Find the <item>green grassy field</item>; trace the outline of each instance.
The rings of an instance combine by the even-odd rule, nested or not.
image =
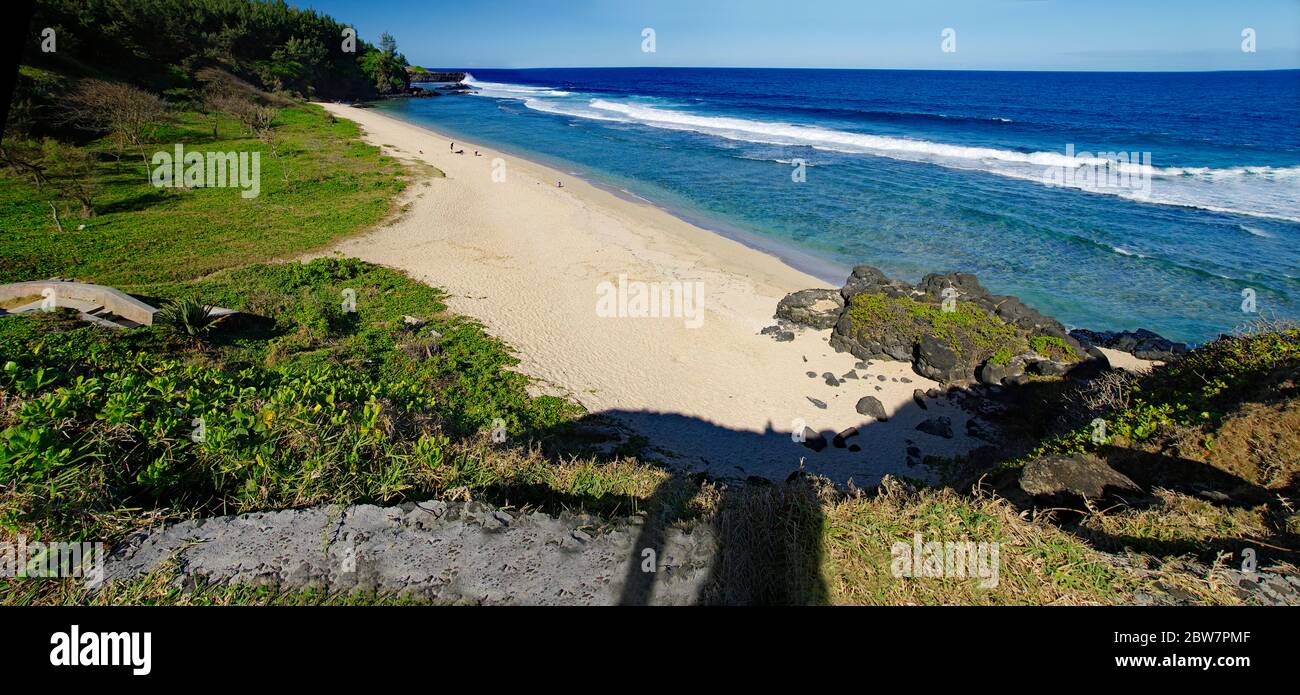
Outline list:
[[[360,142],[354,123],[334,119],[318,106],[304,104],[280,110],[274,125],[276,157],[267,143],[244,133],[233,119],[219,118],[216,139],[210,116],[182,111],[159,136],[160,145],[143,150],[150,157],[154,151],[172,152],[173,143],[181,143],[187,151],[260,152],[261,188],[259,197],[244,200],[237,188],[163,188],[152,186],[140,151],[120,157],[105,140],[91,143],[102,191],[96,198],[96,217],[82,221],[69,209],[62,214],[64,232],[58,233],[48,201],[51,191],[11,175],[0,177],[0,221],[6,233],[0,237],[0,283],[60,276],[132,289],[152,283],[191,280],[219,270],[272,259],[296,257],[381,221],[392,209],[395,194],[404,188],[405,170],[396,161],[379,156],[378,149]]]

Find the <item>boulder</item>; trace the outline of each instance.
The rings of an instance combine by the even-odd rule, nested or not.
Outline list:
[[[860,414],[872,417],[878,421],[884,422],[889,419],[882,403],[875,396],[864,396],[856,403],[856,411]]]
[[[1025,373],[1025,362],[1020,359],[1013,359],[1006,364],[995,364],[989,361],[985,361],[978,370],[977,375],[978,381],[983,384],[995,386],[1002,385],[1006,379],[1018,377]]]
[[[1070,370],[1070,365],[1048,359],[1030,361],[1027,366],[1028,372],[1043,376],[1060,376],[1065,374]]]
[[[942,382],[962,381],[969,378],[973,371],[974,366],[963,362],[957,352],[934,336],[926,334],[922,336],[917,344],[913,366],[914,370],[923,376]]]
[[[951,419],[946,416],[934,416],[920,423],[916,428],[919,431],[932,435],[950,439],[954,436]]]
[[[826,289],[808,289],[791,293],[778,302],[775,318],[795,324],[820,329],[829,329],[835,326],[844,308],[844,300],[837,291]]]
[[[1091,454],[1076,454],[1072,456],[1052,456],[1036,459],[1025,466],[1020,475],[1019,486],[1027,493],[1042,500],[1051,502],[1074,501],[1080,499],[1095,500],[1121,494],[1141,494],[1141,489],[1128,477],[1115,471],[1101,459]]]

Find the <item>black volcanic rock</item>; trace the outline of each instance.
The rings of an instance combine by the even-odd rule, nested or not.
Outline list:
[[[928,419],[915,426],[917,430],[931,435],[950,439],[954,436],[951,419],[946,416],[936,416]]]
[[[1029,462],[1020,473],[1019,485],[1024,491],[1041,500],[1062,503],[1078,502],[1079,498],[1094,500],[1125,493],[1136,494],[1142,491],[1131,479],[1114,470],[1101,459],[1091,454],[1078,454],[1068,457],[1045,457]]]
[[[799,325],[807,326],[818,329],[828,329],[835,326],[844,308],[844,301],[837,291],[825,289],[808,289],[792,293],[780,300],[776,309],[775,318]]]
[[[1068,334],[1086,349],[1095,346],[1108,348],[1130,353],[1141,359],[1167,361],[1188,351],[1187,344],[1175,343],[1147,329],[1117,332],[1109,331],[1093,331],[1085,329],[1074,329]]]
[[[870,266],[861,265],[854,267],[849,278],[839,292],[845,302],[860,293],[884,294],[893,297],[909,296],[912,292],[913,288],[905,282],[888,278],[882,271]]]
[[[865,396],[860,399],[856,405],[856,411],[860,414],[872,417],[879,421],[883,422],[889,419],[882,403],[875,396]]]
[[[957,352],[935,336],[927,334],[921,337],[917,346],[913,366],[917,373],[940,382],[958,381],[970,378],[971,366],[962,361]]]

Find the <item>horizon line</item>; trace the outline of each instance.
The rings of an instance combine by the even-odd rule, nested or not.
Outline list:
[[[450,68],[446,67],[435,68],[424,65],[411,65],[432,71],[468,71],[473,69],[490,70],[521,70],[598,69],[621,70],[631,69],[734,70],[813,70],[836,71],[900,71],[923,72],[989,72],[1012,73],[1032,72],[1037,73],[1146,73],[1160,74],[1167,73],[1220,73],[1243,72],[1291,72],[1300,71],[1300,66],[1280,68],[1235,68],[1131,69],[1053,68],[983,68],[849,67],[773,66],[672,66],[646,65],[594,66],[562,65],[517,67],[483,66]]]

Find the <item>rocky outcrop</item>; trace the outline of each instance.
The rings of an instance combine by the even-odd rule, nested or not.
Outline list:
[[[890,278],[874,266],[856,266],[838,294],[829,290],[804,290],[787,295],[778,305],[776,317],[783,322],[821,329],[832,327],[829,345],[839,352],[848,352],[863,360],[884,358],[910,362],[917,373],[944,383],[979,381],[992,387],[1028,382],[1028,375],[1059,376],[1074,369],[1073,356],[1085,354],[1085,348],[1057,321],[1028,306],[1013,296],[991,294],[973,274],[956,272],[927,274],[916,286]],[[955,300],[978,309],[973,319],[969,307],[958,321],[943,321],[935,315],[935,308],[951,309]],[[1028,338],[1051,338],[1056,347],[1043,356],[1025,348]],[[1001,354],[992,355],[991,341]],[[1005,338],[987,339],[1005,333]]]
[[[1167,361],[1188,351],[1187,344],[1175,343],[1147,329],[1117,332],[1109,331],[1093,331],[1085,329],[1073,329],[1068,334],[1086,349],[1096,346],[1127,352],[1141,359]]]
[[[463,72],[435,72],[412,66],[407,68],[408,75],[412,83],[460,83],[468,76]]]
[[[838,291],[826,289],[810,289],[791,293],[779,301],[774,318],[794,324],[819,329],[833,328],[839,319],[846,303]]]
[[[956,299],[974,304],[996,316],[1005,322],[1030,332],[1066,339],[1067,335],[1063,325],[1051,318],[1024,304],[1017,297],[1006,295],[994,295],[982,287],[974,275],[954,272],[943,274],[932,274],[925,276],[917,286],[917,290],[928,300],[936,303],[941,302],[945,288],[956,290]]]

